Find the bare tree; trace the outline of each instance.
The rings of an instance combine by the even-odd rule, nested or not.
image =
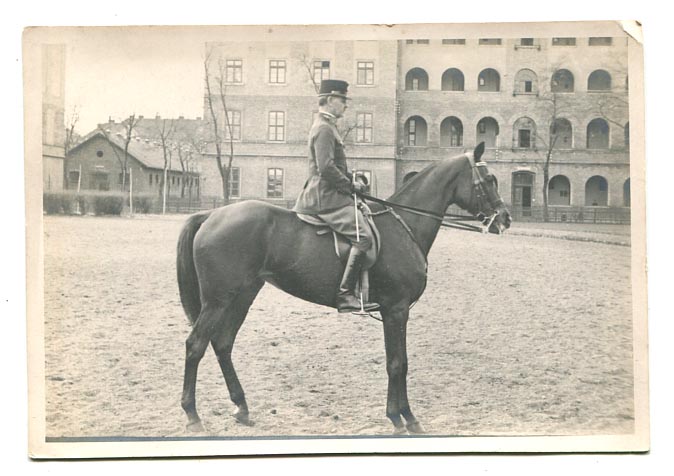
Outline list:
[[[77,142],[80,136],[75,131],[76,126],[79,121],[79,114],[78,107],[74,106],[69,114],[65,119],[64,153],[66,164],[68,160],[68,155],[70,151]],[[71,184],[68,183],[68,177],[66,167],[64,167],[64,182],[69,189]]]
[[[168,171],[170,169],[172,156],[171,139],[175,131],[175,125],[173,120],[164,119],[158,127],[157,131],[162,149],[163,155],[163,178],[161,191],[162,193],[162,213],[165,213],[167,196],[169,188]]]
[[[182,173],[181,188],[181,198],[185,198],[186,192],[191,197],[194,184],[192,174],[198,171],[198,160],[205,151],[204,142],[199,130],[192,135],[183,130],[181,131],[176,131],[175,138],[173,142],[173,148],[177,153],[178,158]]]
[[[204,68],[206,88],[206,97],[213,135],[213,142],[215,149],[216,161],[217,167],[221,177],[223,197],[225,204],[229,203],[230,195],[230,179],[231,169],[234,153],[232,128],[227,105],[227,95],[226,86],[227,80],[225,67],[222,61],[218,61],[218,73],[211,79],[211,69],[210,69],[213,50],[209,49],[205,55],[204,64]],[[224,127],[222,131],[219,124],[218,114],[219,112],[218,101],[222,107],[224,114]],[[223,144],[226,139],[229,144],[229,153],[227,159],[227,163],[223,163]],[[215,90],[211,82],[213,78],[216,81]]]

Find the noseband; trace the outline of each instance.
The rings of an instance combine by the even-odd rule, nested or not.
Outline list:
[[[504,206],[504,203],[500,197],[490,197],[489,192],[485,186],[485,181],[479,171],[478,173],[478,167],[483,167],[486,169],[487,165],[484,161],[480,161],[473,164],[472,157],[467,153],[465,155],[471,166],[473,179],[473,188],[475,193],[477,204],[477,209],[480,210],[474,217],[480,221],[484,227],[481,232],[487,232],[499,213],[497,208]],[[491,214],[487,215],[481,210],[485,210],[485,203],[491,210]]]

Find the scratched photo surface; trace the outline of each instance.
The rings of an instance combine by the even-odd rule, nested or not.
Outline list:
[[[394,441],[456,437],[616,437],[618,450],[647,448],[645,341],[645,273],[638,268],[645,260],[642,143],[634,93],[641,99],[641,72],[631,62],[641,54],[641,44],[617,22],[589,24],[449,25],[378,27],[195,27],[161,32],[132,27],[37,30],[26,36],[28,69],[34,76],[35,118],[43,133],[34,139],[35,195],[27,201],[40,258],[33,292],[43,303],[29,321],[41,338],[32,344],[33,387],[44,397],[30,408],[39,418],[32,431],[44,445],[94,442],[307,439]],[[319,113],[318,92],[326,78],[348,81],[348,109],[335,124],[349,169],[366,178],[369,196],[426,210],[426,215],[369,202],[380,234],[380,256],[370,270],[369,296],[382,302],[382,311],[371,316],[336,312],[333,299],[343,268],[332,237],[300,221],[290,212],[309,175],[309,135]],[[234,338],[230,367],[227,350],[216,355],[213,345],[239,295],[262,285]],[[186,256],[202,278],[189,291],[209,302],[199,319],[215,306],[213,326],[186,316],[178,285]],[[183,387],[200,331],[207,346],[198,366],[195,391],[197,422]],[[440,227],[443,214],[475,215],[487,215],[485,222],[459,220],[460,227]],[[184,247],[178,240],[193,213],[211,213],[201,219]],[[242,264],[256,253],[264,257],[253,271]],[[210,259],[197,258],[206,242]]]

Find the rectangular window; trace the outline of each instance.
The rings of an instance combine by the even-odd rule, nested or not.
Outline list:
[[[552,44],[556,46],[575,46],[576,44],[576,38],[574,37],[554,37],[552,40]]]
[[[319,61],[314,61],[313,65],[314,81],[318,84],[325,79],[330,79],[330,61],[326,60],[317,60]]]
[[[230,139],[230,129],[231,131],[231,140],[241,140],[241,112],[234,110],[228,110],[227,113],[227,121],[224,121],[225,137],[226,141]]]
[[[269,111],[268,130],[268,141],[284,141],[285,119],[285,113],[280,111]]]
[[[149,186],[152,186],[153,184],[153,175],[151,174],[149,174]]]
[[[285,60],[270,60],[269,65],[269,83],[276,84],[282,84],[286,82],[286,64]]]
[[[524,92],[529,93],[531,93],[533,89],[532,86],[532,81],[527,81],[529,80],[525,81],[524,82]]]
[[[365,143],[371,143],[372,141],[373,130],[372,119],[372,113],[357,113],[356,132],[356,142]]]
[[[118,175],[118,182],[121,186],[122,183],[123,175],[124,174],[120,172]],[[125,176],[126,178],[124,183],[128,185],[129,181],[129,172],[126,172]]]
[[[534,46],[534,39],[532,38],[521,38],[520,41],[520,45],[523,46]]]
[[[406,40],[406,44],[413,44],[414,42],[415,41],[411,39],[407,39],[409,40]]]
[[[429,40],[427,39],[417,39],[416,42],[418,44],[429,44]]]
[[[374,62],[370,61],[357,61],[357,85],[374,85]]]
[[[419,90],[419,79],[417,78],[413,78],[412,81],[412,85],[411,83],[412,88],[411,89],[416,91]]]
[[[478,133],[483,134],[487,133],[486,132],[486,122],[482,121],[478,123]]]
[[[521,129],[518,131],[519,147],[522,148],[530,148],[531,146],[531,131],[526,129]]]
[[[499,38],[482,38],[478,41],[479,45],[501,45],[503,41]]]
[[[75,171],[70,171],[68,174],[68,182],[69,188],[73,188],[76,189],[78,184],[80,175],[78,170],[73,170]]]
[[[612,37],[590,37],[588,42],[589,46],[610,46],[612,43]]]
[[[229,190],[231,198],[240,198],[240,169],[237,167],[233,167],[230,169],[229,184]]]
[[[408,140],[408,145],[412,146],[416,145],[416,122],[413,118],[409,121]]]
[[[569,191],[565,189],[564,190],[560,190],[559,195],[560,197],[564,198],[568,198],[569,196]]]
[[[443,45],[465,45],[465,39],[443,39],[442,42]]]
[[[267,191],[267,198],[283,198],[283,169],[279,168],[268,168]]]
[[[233,84],[242,83],[242,60],[226,60],[225,69],[225,82]]]

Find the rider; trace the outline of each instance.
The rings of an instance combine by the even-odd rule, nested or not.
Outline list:
[[[341,280],[336,300],[338,313],[357,311],[361,309],[360,299],[355,296],[355,288],[366,252],[373,244],[373,234],[361,211],[355,211],[353,193],[366,191],[365,183],[353,180],[353,175],[348,171],[342,138],[336,127],[337,120],[344,115],[346,107],[348,83],[340,80],[322,80],[319,93],[319,112],[311,128],[309,135],[309,177],[298,197],[294,209],[297,213],[317,215],[334,230],[348,238],[352,244],[344,273]],[[379,304],[363,302],[364,311],[373,311],[379,308]],[[358,237],[356,226],[356,218],[358,222]]]

